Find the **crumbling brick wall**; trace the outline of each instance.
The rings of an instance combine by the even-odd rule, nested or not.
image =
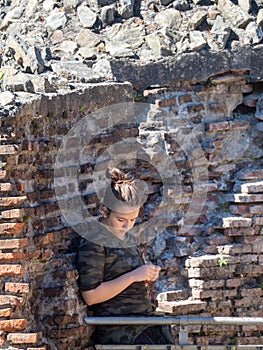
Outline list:
[[[182,192],[179,204],[171,201],[170,208],[176,207],[172,220],[161,234],[148,243],[149,258],[162,266],[163,270],[156,286],[157,292],[163,292],[159,298],[159,308],[166,313],[177,315],[262,316],[262,273],[263,269],[262,236],[262,141],[261,136],[263,112],[260,106],[263,90],[260,84],[248,84],[246,75],[241,71],[212,77],[206,82],[180,84],[148,88],[135,94],[131,84],[91,84],[82,90],[59,95],[44,95],[23,106],[15,117],[2,120],[0,152],[2,156],[1,185],[1,250],[0,341],[3,348],[11,347],[28,350],[61,349],[85,349],[92,329],[85,325],[86,308],[79,295],[77,283],[77,272],[75,267],[76,249],[79,237],[62,218],[54,189],[54,163],[61,141],[75,123],[89,113],[105,105],[136,100],[141,103],[149,103],[173,113],[183,122],[184,130],[197,128],[197,140],[205,156],[208,177],[195,192],[196,198],[206,198],[198,219],[184,231],[184,216],[193,198],[193,165],[171,136],[174,130],[162,126],[162,116],[157,113],[155,119],[138,125],[138,140],[151,150],[151,156],[156,164],[169,154],[173,155],[174,167],[167,177],[175,170],[180,174]],[[191,333],[190,342],[198,344],[239,343],[262,344],[262,327],[246,327],[226,326],[222,327],[194,326]],[[144,178],[152,183],[151,194],[145,211],[149,218],[154,215],[155,203],[161,197],[162,181],[155,178],[150,169],[143,169]],[[105,142],[105,147],[115,142],[110,131],[94,143],[94,147],[101,147],[101,141]],[[130,131],[116,129],[114,135],[118,138],[118,131],[124,137],[130,135]],[[202,168],[203,164],[194,164],[197,169]],[[156,147],[162,142],[166,148]],[[177,191],[171,184],[169,191]]]

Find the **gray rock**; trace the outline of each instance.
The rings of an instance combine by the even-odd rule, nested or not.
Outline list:
[[[116,3],[117,3],[117,0],[87,0],[87,5],[91,8],[98,10],[101,7],[109,5]]]
[[[93,67],[93,71],[94,75],[100,77],[98,78],[109,80],[113,80],[112,70],[111,67],[110,62],[106,59],[100,59]]]
[[[204,20],[207,16],[207,11],[202,9],[195,11],[193,15],[190,19],[189,19],[187,27],[189,31],[193,30],[196,30],[198,27]]]
[[[54,73],[55,73],[60,77],[69,81],[74,82],[88,83],[89,82],[99,82],[105,80],[105,79],[100,77],[102,76],[96,72],[94,73],[93,69],[82,63],[78,61],[69,61],[67,62],[58,62],[54,63],[51,65]]]
[[[231,31],[230,27],[226,24],[224,18],[221,16],[217,16],[214,22],[214,24],[211,30],[211,34],[214,38],[217,43],[219,48],[224,49],[229,38]]]
[[[258,119],[263,120],[263,96],[260,98],[259,99],[256,106],[256,110],[255,117]]]
[[[43,3],[43,7],[45,11],[49,12],[53,10],[55,6],[55,4],[58,2],[55,0],[45,0]]]
[[[13,92],[17,92],[21,91],[34,93],[34,87],[31,78],[35,76],[34,75],[30,75],[20,72],[18,73],[11,69],[13,67],[8,67],[10,68],[6,69],[4,78],[3,83],[3,88],[6,90]]]
[[[116,57],[131,57],[135,56],[135,53],[131,48],[128,43],[127,43],[120,41],[116,41],[112,42],[110,41],[106,43],[106,52],[108,52],[111,56]]]
[[[24,13],[24,17],[27,19],[33,18],[36,13],[37,13],[38,5],[39,4],[38,0],[30,0],[30,2],[28,2]]]
[[[78,50],[78,46],[76,42],[71,40],[64,40],[55,50],[54,48],[54,52],[61,51],[63,55],[63,53],[65,53],[76,54],[74,53]]]
[[[259,26],[254,22],[250,22],[247,26],[245,30],[245,35],[244,44],[259,44],[261,41],[263,37],[263,33],[261,27],[257,27]]]
[[[173,0],[160,0],[161,4],[165,6],[166,6],[173,2]]]
[[[75,9],[76,8],[82,3],[82,0],[72,0],[72,5]]]
[[[242,10],[243,10],[248,13],[251,11],[252,0],[238,0],[238,4]]]
[[[113,57],[134,56],[134,51],[142,45],[144,41],[145,30],[142,25],[138,25],[126,23],[125,25],[119,24],[114,24],[106,33],[107,40],[106,41],[106,51],[110,53]]]
[[[182,18],[180,13],[178,10],[172,9],[167,9],[159,13],[155,16],[154,20],[158,25],[161,28],[166,28],[174,30],[178,30],[179,29],[182,22]]]
[[[92,28],[95,23],[97,19],[97,15],[88,7],[84,5],[82,5],[77,8],[77,12],[79,20],[83,27],[88,28]]]
[[[1,92],[0,95],[0,106],[4,106],[14,103],[15,99],[15,98],[14,94],[9,91],[4,91],[6,92]]]
[[[78,52],[79,55],[85,59],[90,60],[95,60],[97,57],[96,51],[95,51],[92,49],[88,47],[81,47]]]
[[[17,6],[19,7],[15,7],[6,14],[0,26],[0,30],[1,29],[9,25],[9,23],[13,22],[17,22],[21,17],[25,9],[23,6]]]
[[[116,13],[115,7],[114,5],[110,5],[108,6],[104,6],[101,11],[101,20],[104,26],[109,25],[113,23],[115,19],[115,11]]]
[[[59,90],[55,83],[52,81],[52,77],[48,75],[44,76],[44,75],[40,76],[34,76],[32,79],[32,85],[33,83],[35,93],[55,93]]]
[[[249,22],[251,22],[253,19],[250,15],[238,6],[234,4],[231,0],[218,0],[218,7],[219,9],[222,13],[225,18],[229,19],[229,20],[232,24],[238,28],[245,28]]]
[[[160,31],[157,31],[157,32],[147,35],[145,38],[146,43],[152,52],[152,53],[158,57],[166,56],[171,55],[171,54],[176,52],[176,47],[171,40]]]
[[[176,0],[174,1],[173,2],[173,6],[176,10],[181,11],[188,11],[190,8],[190,6],[187,0]]]
[[[29,56],[28,56],[26,52],[28,49],[23,41],[19,40],[21,39],[13,37],[15,36],[9,35],[6,41],[6,44],[10,51],[10,49],[12,49],[12,53],[15,60],[24,72],[32,68],[30,68],[30,67],[32,63]]]
[[[98,45],[102,39],[102,36],[92,32],[90,29],[82,29],[78,35],[76,39],[77,43],[80,47],[90,47],[90,48],[94,47]]]
[[[46,27],[49,28],[54,31],[58,29],[63,28],[67,22],[67,18],[64,12],[58,10],[58,8],[53,9],[50,14],[46,19]]]
[[[117,10],[120,16],[126,19],[133,17],[134,11],[134,0],[119,0],[118,3],[118,8]]]
[[[201,50],[203,48],[207,45],[206,41],[203,36],[201,32],[199,31],[191,31],[190,34],[190,46],[192,50],[197,51]]]
[[[30,61],[30,68],[33,73],[41,73],[44,71],[45,67],[44,61],[43,61],[40,50],[36,47],[30,47],[27,52],[27,55]]]
[[[256,22],[258,26],[260,26],[263,30],[263,8],[261,8],[258,13],[257,16],[257,18]]]

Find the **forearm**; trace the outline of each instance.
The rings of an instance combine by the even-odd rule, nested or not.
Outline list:
[[[98,287],[92,290],[82,292],[82,295],[87,305],[91,305],[103,302],[110,299],[114,297],[120,293],[135,281],[133,272],[131,271],[113,280],[101,283]]]

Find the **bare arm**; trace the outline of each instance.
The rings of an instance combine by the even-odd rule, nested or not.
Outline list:
[[[87,305],[91,305],[103,302],[112,298],[116,296],[134,282],[149,281],[153,282],[157,279],[159,274],[160,268],[154,265],[142,265],[136,269],[110,281],[104,282],[94,289],[87,291],[82,292],[82,295]]]

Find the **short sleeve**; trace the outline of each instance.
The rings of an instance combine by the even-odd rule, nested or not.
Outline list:
[[[95,288],[102,283],[104,276],[105,254],[104,247],[93,243],[89,241],[85,240],[85,241],[81,242],[78,250],[77,267],[79,275],[78,283],[79,285],[80,291],[84,291],[91,290]]]

